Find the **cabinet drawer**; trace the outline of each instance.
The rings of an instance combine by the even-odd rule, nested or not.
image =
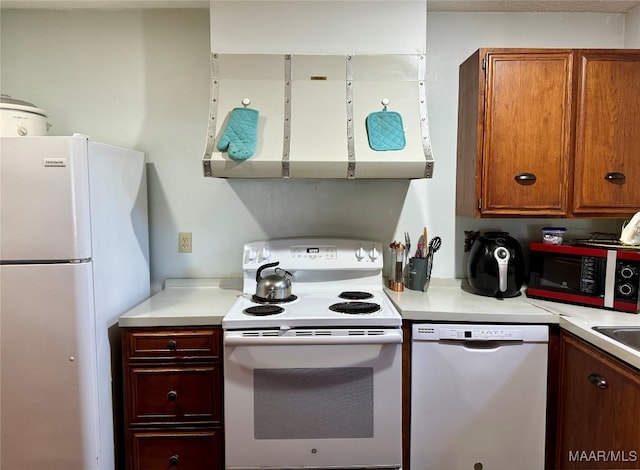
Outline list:
[[[129,420],[132,424],[156,422],[220,422],[222,414],[221,381],[221,370],[218,364],[205,364],[197,366],[183,367],[129,367],[129,391],[131,399],[129,403]]]
[[[206,469],[215,470],[222,469],[222,441],[221,430],[211,430],[149,431],[138,431],[132,432],[130,437],[131,449],[129,468],[133,470],[150,470],[154,469],[171,470],[201,470]]]
[[[182,330],[170,329],[166,330],[160,329],[146,330],[130,329],[124,333],[123,345],[125,349],[125,358],[134,359],[145,359],[200,357],[219,358],[221,341],[220,334],[220,329],[188,329]]]

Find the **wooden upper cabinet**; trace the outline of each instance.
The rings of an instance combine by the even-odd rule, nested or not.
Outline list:
[[[479,49],[460,66],[459,85],[456,211],[458,215],[480,217],[611,217],[629,216],[640,209],[640,176],[640,140],[636,136],[640,127],[640,100],[635,83],[640,83],[640,50],[508,49]]]
[[[572,91],[571,87],[572,55],[571,50],[549,50],[481,49],[461,65],[459,102],[457,214],[469,216],[563,216],[567,214],[568,202],[566,186],[569,176]]]
[[[577,82],[578,86],[576,120],[575,173],[573,213],[582,216],[629,216],[640,209],[640,50],[613,51],[581,50],[576,52]]]

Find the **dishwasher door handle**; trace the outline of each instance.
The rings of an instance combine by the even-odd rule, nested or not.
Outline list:
[[[482,350],[497,349],[504,346],[516,346],[525,344],[522,340],[514,340],[466,340],[462,339],[460,340],[440,340],[439,343],[443,344],[458,345],[467,349]]]

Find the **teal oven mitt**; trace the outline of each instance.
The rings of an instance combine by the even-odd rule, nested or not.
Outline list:
[[[222,152],[226,151],[231,159],[236,160],[245,160],[251,157],[255,151],[256,146],[258,115],[258,111],[250,108],[234,108],[231,112],[225,128],[217,145],[217,149]]]
[[[379,151],[400,150],[404,148],[406,143],[402,119],[401,115],[397,112],[387,111],[386,105],[383,110],[369,114],[366,119],[366,123],[369,145],[372,150]]]

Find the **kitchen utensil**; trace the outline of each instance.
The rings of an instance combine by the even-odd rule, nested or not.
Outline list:
[[[46,135],[50,126],[47,120],[47,115],[45,111],[36,107],[31,103],[24,101],[15,99],[3,93],[0,97],[0,136],[41,136]]]
[[[486,232],[475,240],[470,251],[467,267],[468,282],[475,294],[497,297],[513,297],[519,295],[524,278],[524,260],[522,250],[518,241],[506,232]]]
[[[428,247],[427,229],[425,226],[423,229],[423,247],[422,258],[426,258],[426,256],[428,252]]]
[[[261,276],[263,270],[272,267],[278,266],[280,262],[274,262],[260,266],[257,271],[256,276],[256,292],[255,297],[260,300],[264,301],[283,300],[288,299],[291,295],[291,280],[292,274],[284,269],[276,268],[275,273],[264,277]]]
[[[422,291],[426,292],[428,288],[431,276],[431,270],[432,272],[434,254],[440,249],[442,242],[441,237],[437,236],[431,239],[428,244],[427,253],[425,258],[426,262],[426,270],[425,281],[422,287]]]
[[[424,239],[422,234],[419,238],[417,248],[414,256],[417,258],[423,258],[424,250]]]
[[[405,263],[406,263],[410,253],[411,246],[411,242],[409,232],[405,231],[405,249],[406,247],[405,254]]]
[[[436,235],[429,243],[428,252],[433,254],[433,253],[437,252],[440,248],[442,243],[441,237],[437,236]]]
[[[422,291],[425,292],[428,290],[429,282],[430,284],[431,273],[433,265],[433,252],[429,252],[426,257],[425,259],[426,263],[426,267],[425,280],[422,286]]]

